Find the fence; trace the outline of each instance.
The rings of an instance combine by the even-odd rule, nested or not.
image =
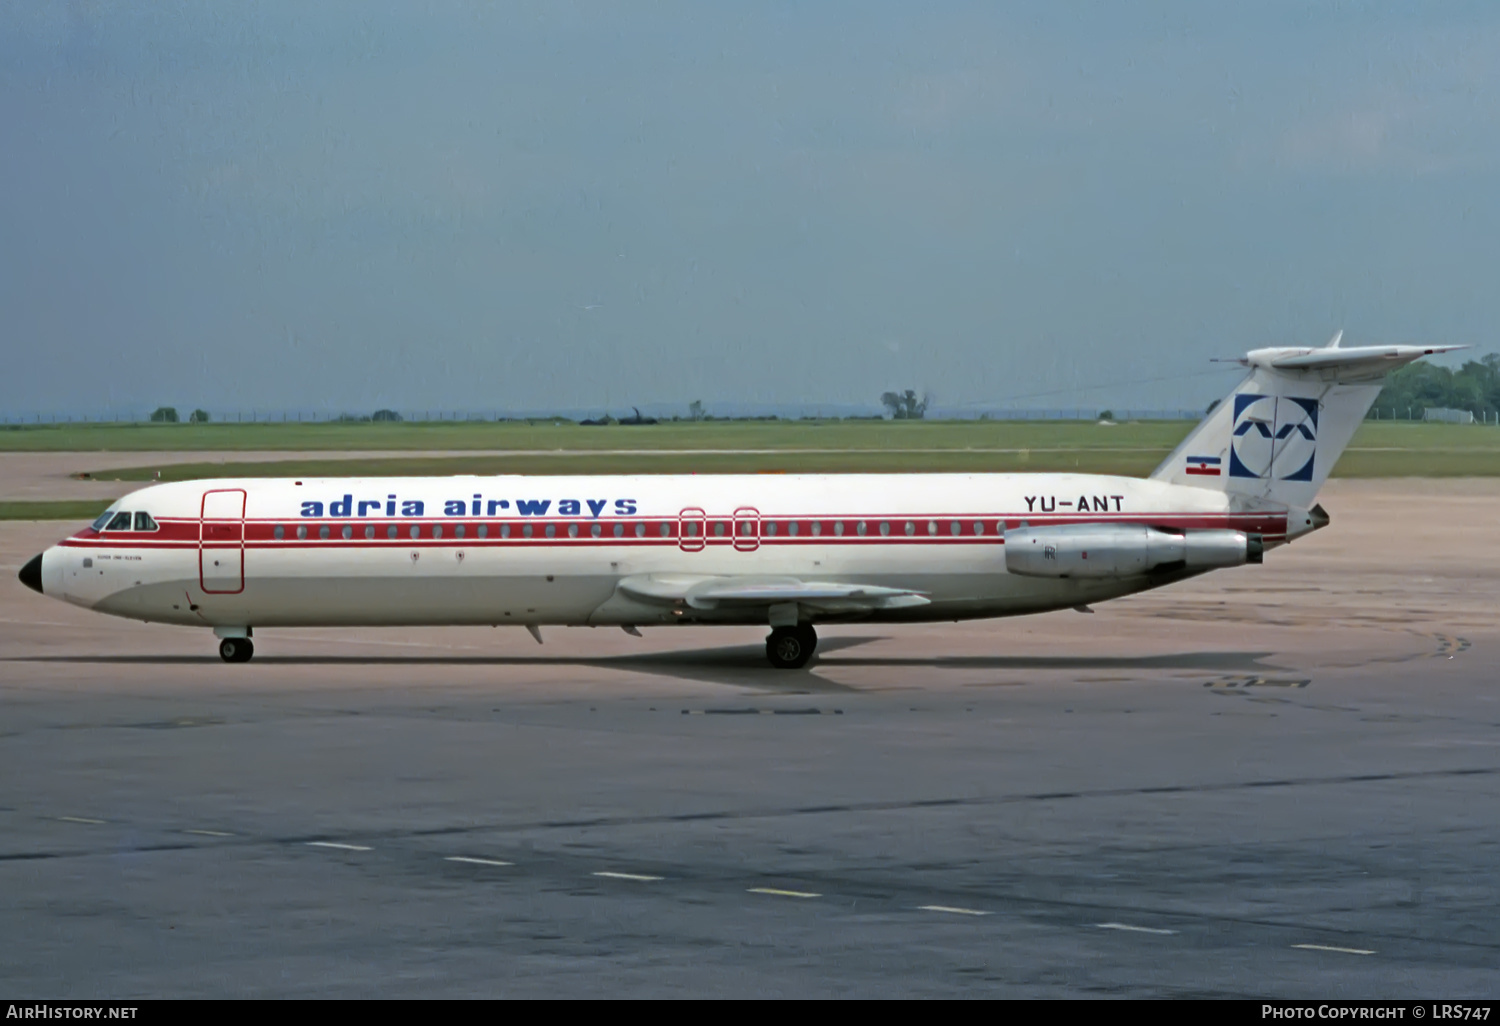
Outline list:
[[[1500,411],[1484,410],[1464,410],[1415,406],[1396,408],[1372,408],[1366,419],[1385,421],[1398,421],[1485,424],[1500,427]]]

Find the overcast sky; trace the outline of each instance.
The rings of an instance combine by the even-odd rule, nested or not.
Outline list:
[[[1341,327],[1348,341],[1463,342],[1491,352],[1500,292],[1500,4],[1482,3],[849,3],[703,3],[49,2],[0,1],[0,412],[133,409],[164,403],[222,409],[527,409],[706,403],[872,403],[889,387],[928,389],[942,405],[1201,406],[1233,382],[1206,361],[1262,344],[1320,344]]]

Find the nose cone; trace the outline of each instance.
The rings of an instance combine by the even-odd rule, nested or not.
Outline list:
[[[43,555],[38,554],[23,566],[18,575],[20,580],[24,585],[38,593],[43,593],[42,574]]]

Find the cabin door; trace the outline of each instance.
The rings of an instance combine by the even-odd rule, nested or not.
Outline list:
[[[201,506],[199,558],[201,590],[209,594],[237,594],[244,590],[244,520],[246,493],[241,489],[210,490],[203,494]]]

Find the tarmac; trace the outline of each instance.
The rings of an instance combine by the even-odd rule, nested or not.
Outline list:
[[[252,664],[222,665],[209,632],[117,621],[36,596],[15,581],[18,566],[74,525],[0,523],[0,991],[15,998],[288,997],[1021,997],[1482,998],[1496,995],[1500,893],[1500,691],[1494,680],[1500,574],[1494,519],[1500,481],[1333,481],[1322,496],[1333,526],[1249,566],[1079,612],[989,622],[823,629],[819,658],[804,672],[767,669],[759,629],[547,630],[541,648],[520,629],[259,630]]]

